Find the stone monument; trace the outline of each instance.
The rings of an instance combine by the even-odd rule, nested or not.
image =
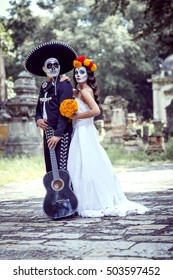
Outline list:
[[[136,113],[128,113],[127,116],[127,124],[125,132],[123,136],[124,143],[124,147],[126,151],[130,152],[137,151],[141,148],[142,144],[142,140],[139,136],[137,132],[137,118]]]
[[[147,154],[151,154],[155,152],[156,152],[160,153],[164,151],[163,140],[163,123],[161,121],[157,120],[153,120],[154,130],[152,134],[148,136],[148,141]]]
[[[103,140],[104,144],[109,143],[117,142],[118,143],[122,141],[122,136],[124,135],[126,126],[126,120],[127,108],[128,102],[120,96],[107,96],[104,101],[102,105],[104,121],[105,136]]]
[[[173,54],[167,57],[163,62],[158,73],[154,74],[148,82],[152,82],[153,98],[153,118],[154,120],[158,120],[162,122],[164,126],[167,126],[167,122],[166,107],[169,106],[173,98]]]
[[[13,155],[11,156],[20,155],[35,155],[39,153],[42,149],[42,143],[41,134],[35,123],[35,109],[37,101],[37,88],[35,83],[35,79],[26,71],[22,71],[18,76],[18,77],[14,84],[14,89],[16,96],[12,98],[7,100],[7,104],[6,105],[8,114],[12,117],[11,118],[8,123],[8,139],[6,145],[6,156]]]

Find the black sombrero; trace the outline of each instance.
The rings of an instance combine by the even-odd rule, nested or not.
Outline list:
[[[60,74],[64,74],[72,70],[73,68],[73,61],[77,56],[77,55],[73,48],[66,44],[62,42],[48,42],[40,45],[32,50],[28,55],[24,63],[24,66],[27,71],[35,75],[40,76],[46,76],[46,74],[42,69],[46,60],[52,57],[56,58],[59,62],[60,66]]]

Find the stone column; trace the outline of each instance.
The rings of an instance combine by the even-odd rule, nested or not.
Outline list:
[[[8,99],[7,104],[7,110],[11,118],[9,122],[9,135],[8,140],[6,146],[6,155],[35,155],[41,152],[42,148],[42,139],[40,131],[37,127],[35,123],[35,109],[37,101],[37,88],[35,83],[35,79],[26,71],[22,71],[18,76],[18,78],[14,84],[14,90],[16,94],[15,98]]]

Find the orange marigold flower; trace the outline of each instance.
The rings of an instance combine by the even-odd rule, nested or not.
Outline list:
[[[78,104],[76,100],[74,99],[65,99],[60,105],[60,111],[61,115],[62,115],[66,117],[71,117],[78,109]]]
[[[85,59],[83,64],[85,65],[83,66],[89,66],[90,64],[90,60],[89,59]]]
[[[78,68],[82,66],[82,62],[75,60],[73,62],[73,66],[76,68]]]
[[[92,68],[91,66],[91,71],[94,72],[97,68],[96,64],[93,64]]]

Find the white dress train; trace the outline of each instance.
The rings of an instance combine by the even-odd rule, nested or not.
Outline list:
[[[128,200],[121,189],[120,184],[116,175],[113,171],[112,165],[104,149],[100,144],[98,138],[98,133],[96,129],[92,118],[85,119],[80,119],[74,122],[74,129],[69,151],[67,168],[72,181],[74,192],[78,200],[78,207],[77,211],[80,216],[85,217],[121,216],[139,214],[143,214],[148,211],[148,208],[138,203],[134,202]],[[78,105],[78,113],[84,112],[88,110],[88,105],[78,98],[76,98]]]

